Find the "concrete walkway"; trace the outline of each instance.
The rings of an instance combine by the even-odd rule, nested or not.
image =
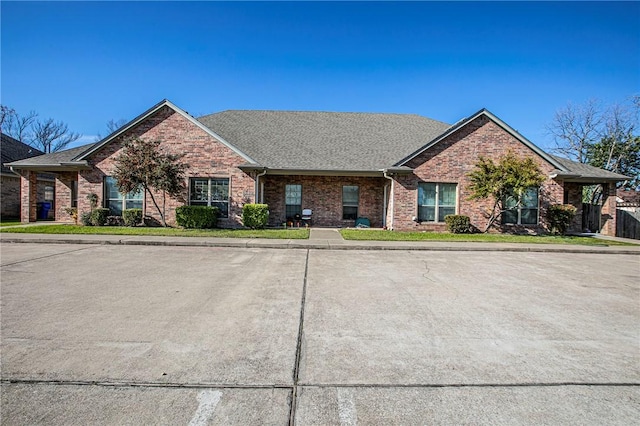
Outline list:
[[[419,241],[366,241],[344,240],[336,229],[312,228],[309,240],[283,239],[220,238],[208,237],[143,236],[99,235],[0,233],[0,242],[7,243],[91,244],[130,245],[175,246],[230,247],[243,248],[308,249],[351,250],[408,250],[431,251],[493,251],[516,252],[555,252],[578,253],[619,254],[640,254],[640,241],[627,240],[637,244],[633,246],[606,246],[604,240],[602,246],[586,246],[578,245],[465,242]]]

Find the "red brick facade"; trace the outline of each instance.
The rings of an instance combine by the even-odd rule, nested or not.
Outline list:
[[[355,220],[343,220],[342,189],[344,185],[355,186],[359,188],[358,216],[369,219],[372,227],[383,227],[384,193],[385,178],[365,177],[307,176],[267,176],[261,178],[264,183],[265,192],[264,199],[265,203],[269,205],[270,217],[270,225],[279,226],[286,220],[285,207],[285,185],[290,184],[298,184],[302,186],[302,209],[313,209],[312,219],[314,226],[347,227],[354,226]]]
[[[298,183],[302,188],[302,208],[312,209],[314,226],[346,227],[355,225],[353,220],[343,220],[342,189],[344,185],[359,186],[358,217],[368,218],[372,227],[387,227],[399,230],[445,230],[445,223],[420,223],[414,219],[418,216],[418,187],[420,183],[456,183],[456,213],[469,216],[473,225],[480,230],[486,228],[491,200],[470,200],[468,173],[472,171],[480,156],[496,159],[510,151],[520,157],[533,157],[546,177],[556,168],[515,136],[484,114],[479,116],[408,162],[406,166],[413,169],[413,173],[394,175],[392,180],[382,177],[295,175],[275,175],[267,173],[259,179],[264,202],[269,205],[271,226],[280,226],[286,221],[285,204],[285,185]],[[98,195],[99,205],[104,206],[104,178],[113,174],[114,162],[120,151],[122,139],[129,136],[163,140],[162,148],[169,152],[183,154],[183,161],[189,165],[186,182],[187,188],[191,178],[229,178],[229,217],[218,220],[219,227],[241,227],[242,205],[255,202],[256,172],[244,172],[238,167],[247,163],[246,159],[181,113],[165,105],[122,135],[88,157],[89,168],[73,172],[58,172],[56,182],[55,219],[64,222],[74,221],[65,209],[72,204],[72,181],[78,180],[77,204],[79,213],[88,212],[90,208],[87,196],[92,193]],[[580,207],[581,185],[548,179],[541,186],[539,196],[538,225],[520,226],[496,224],[492,230],[499,232],[544,232],[548,230],[547,211],[551,204],[570,203]],[[21,180],[22,220],[35,220],[35,185],[29,184],[35,175],[25,171]],[[611,235],[615,232],[615,196],[609,196],[604,199],[602,232]],[[182,197],[164,200],[165,215],[169,224],[175,225],[175,208],[190,202],[188,187]],[[161,219],[148,195],[145,203],[147,215]],[[579,210],[571,231],[581,231],[581,214]],[[154,193],[155,198],[162,207],[163,203],[162,194]]]
[[[186,186],[192,177],[219,177],[228,178],[230,182],[229,217],[219,219],[218,225],[222,227],[240,227],[243,203],[254,202],[254,179],[237,167],[247,161],[180,114],[167,107],[165,107],[118,139],[108,144],[90,158],[90,164],[94,167],[90,170],[83,170],[79,174],[78,210],[82,212],[91,210],[87,198],[91,192],[99,196],[99,205],[104,205],[104,178],[113,174],[114,162],[120,151],[122,138],[132,136],[150,140],[159,139],[165,142],[160,147],[171,153],[184,154],[182,160],[189,165]],[[188,203],[188,188],[181,199],[172,199],[167,197],[164,204],[165,214],[168,223],[175,225],[175,208]],[[150,197],[146,196],[146,214],[156,219],[161,219]],[[154,193],[155,200],[162,206],[163,193]]]
[[[480,156],[496,160],[509,151],[522,158],[529,156],[534,158],[544,175],[548,176],[554,167],[516,138],[486,117],[481,116],[410,161],[407,165],[415,170],[411,175],[399,176],[395,185],[393,229],[434,230],[445,230],[445,223],[417,223],[411,219],[418,215],[418,186],[419,182],[442,183],[457,183],[457,213],[470,217],[472,225],[483,230],[488,222],[488,217],[492,204],[490,200],[469,200],[470,195],[468,174],[472,171]],[[543,231],[547,229],[546,212],[550,204],[563,203],[563,189],[562,183],[547,178],[540,190],[539,226],[528,226],[518,230]],[[513,225],[498,225],[494,230],[507,231],[515,230]]]

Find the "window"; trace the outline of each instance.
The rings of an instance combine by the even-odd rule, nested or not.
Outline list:
[[[359,186],[343,186],[342,196],[343,212],[343,220],[356,220],[358,217],[359,191]]]
[[[110,209],[110,214],[114,216],[121,216],[123,209],[142,208],[143,195],[143,191],[132,192],[125,194],[120,193],[116,182],[115,178],[109,176],[105,178],[105,194],[104,198],[105,202],[105,207]]]
[[[219,207],[220,217],[228,217],[229,207],[229,178],[192,178],[190,181],[190,205],[197,205]]]
[[[47,201],[53,201],[54,199],[54,187],[52,186],[45,186],[44,193],[44,200]]]
[[[421,222],[444,222],[446,215],[456,214],[456,193],[457,185],[449,183],[419,183],[418,190],[418,220]]]
[[[77,207],[78,191],[78,181],[76,180],[72,180],[71,183],[71,207]]]
[[[285,195],[286,217],[287,219],[292,218],[296,215],[301,215],[302,211],[302,186],[298,184],[285,185]]]
[[[530,188],[523,194],[520,206],[519,207],[515,196],[509,196],[505,199],[504,204],[507,210],[503,213],[502,218],[503,224],[510,224],[533,225],[538,224],[538,188]]]

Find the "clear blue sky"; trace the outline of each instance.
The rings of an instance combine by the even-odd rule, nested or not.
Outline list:
[[[106,134],[106,122],[111,119],[132,119],[165,97],[196,116],[229,109],[268,109],[416,113],[453,124],[484,106],[543,148],[551,144],[544,130],[558,108],[597,97],[606,103],[620,102],[640,91],[640,2],[500,2],[319,3],[121,2],[1,2],[1,103],[24,113],[34,109],[43,117],[65,121],[71,129],[85,135],[82,142],[92,142],[97,133]]]

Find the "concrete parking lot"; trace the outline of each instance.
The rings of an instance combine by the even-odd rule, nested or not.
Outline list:
[[[440,251],[357,251],[2,243],[1,250],[2,424],[15,424],[379,424],[632,424],[640,417],[640,255]]]

